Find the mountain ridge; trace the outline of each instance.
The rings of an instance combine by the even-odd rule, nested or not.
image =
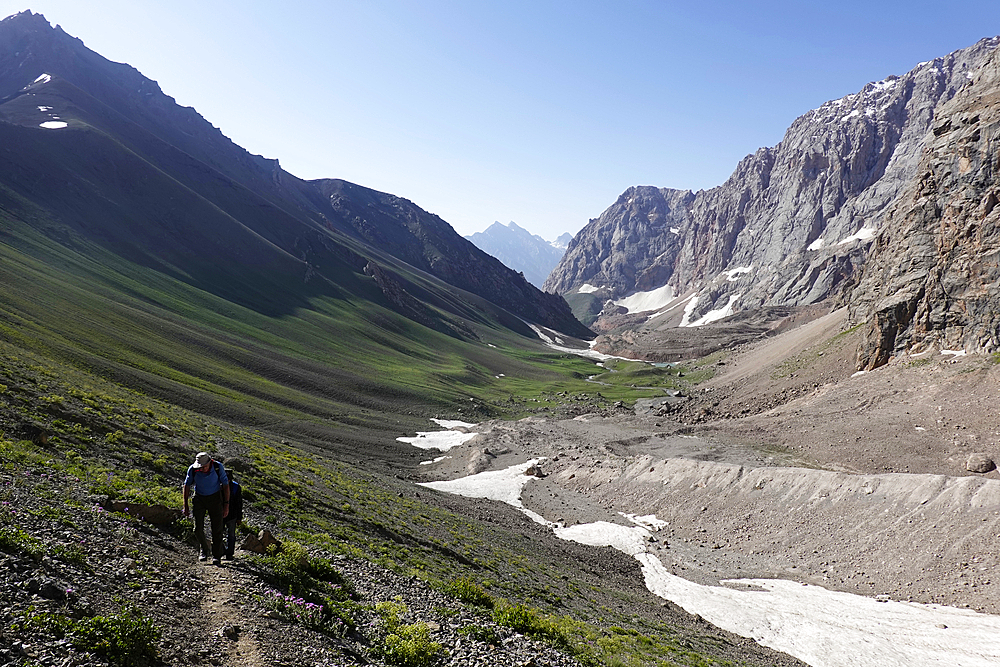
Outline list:
[[[422,251],[404,250],[406,243],[379,248],[366,239],[364,217],[356,215],[363,203],[337,208],[323,192],[323,182],[304,181],[282,170],[278,162],[254,156],[232,142],[193,109],[180,106],[132,67],[111,62],[86,48],[81,41],[53,28],[43,16],[27,11],[0,22],[0,113],[6,122],[33,128],[58,116],[67,126],[35,138],[36,142],[62,141],[50,133],[89,131],[97,121],[106,137],[113,137],[130,152],[143,157],[189,191],[197,193],[249,231],[272,243],[275,249],[300,261],[299,274],[316,278],[319,272],[302,256],[302,248],[313,248],[310,258],[329,266],[339,263],[330,247],[343,245],[338,232],[370,246],[367,254],[406,254],[411,261],[423,257],[414,267],[486,299],[498,299],[515,315],[577,337],[591,337],[590,332],[576,321],[561,297],[543,293],[460,237],[447,223],[411,204],[407,210],[381,214],[381,224],[401,225],[396,213],[409,219],[396,229],[413,226],[417,233],[406,233],[407,242],[424,245]],[[372,192],[358,186],[347,190],[369,202]],[[19,183],[20,195],[30,197],[30,185]],[[214,257],[206,263],[209,268],[218,260]],[[528,336],[529,328],[517,325]],[[127,190],[116,198],[129,197]],[[138,200],[130,205],[141,209]]]
[[[602,289],[601,297],[612,300],[669,285],[677,299],[686,298],[687,321],[695,321],[709,314],[748,310],[765,306],[801,306],[835,298],[851,288],[877,228],[907,183],[916,175],[918,159],[931,128],[935,108],[969,85],[974,85],[973,76],[1000,43],[999,38],[987,38],[970,47],[916,66],[908,73],[868,84],[859,92],[826,103],[794,120],[779,144],[744,157],[723,185],[696,192],[646,186],[627,189],[616,202],[575,236],[563,259],[543,287],[570,296],[586,284]]]
[[[537,235],[532,234],[512,221],[505,225],[495,221],[486,230],[464,237],[485,252],[495,257],[510,268],[523,274],[528,282],[540,288],[549,274],[556,265],[564,252],[555,242],[549,242]],[[559,239],[565,239],[569,234],[564,234]]]

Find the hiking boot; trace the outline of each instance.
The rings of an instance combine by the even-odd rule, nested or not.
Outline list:
[[[198,559],[203,562],[207,560],[207,555],[203,554],[201,554]]]
[[[214,566],[221,566],[221,559],[217,558],[213,558],[213,560],[212,562]]]

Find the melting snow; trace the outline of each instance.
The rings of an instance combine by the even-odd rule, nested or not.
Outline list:
[[[458,427],[467,428],[471,428],[476,426],[476,424],[455,420],[446,420],[434,418],[431,418],[431,421],[446,429],[453,429]]]
[[[681,323],[677,326],[682,327],[690,326],[690,317],[699,299],[698,295],[692,295],[689,299],[688,303],[685,307]]]
[[[748,267],[740,267],[726,271],[723,271],[722,274],[727,276],[727,280],[731,282],[738,280],[738,276],[741,274],[748,274],[752,272],[752,265]]]
[[[602,288],[596,287],[587,283],[586,283],[578,289],[578,293],[585,294],[596,292],[598,290]]]
[[[596,339],[590,342],[591,349],[572,348],[558,345],[536,325],[528,324],[546,344],[550,348],[557,351],[565,353],[573,354],[598,361],[604,361],[610,359],[621,359],[633,361],[635,360],[624,357],[605,354],[592,349]]]
[[[616,305],[627,308],[629,312],[639,312],[656,310],[665,306],[671,302],[674,298],[673,288],[668,285],[666,285],[651,291],[641,292],[637,292],[627,297],[615,301]]]
[[[47,129],[61,129],[67,127],[67,123],[63,121],[47,121],[39,124],[40,127]]]
[[[448,459],[453,457],[445,455],[429,461],[422,461],[418,464],[423,465],[428,465],[435,464],[443,460]]]
[[[862,227],[857,233],[840,241],[837,245],[844,245],[859,240],[867,240],[873,238],[877,230],[871,227]]]
[[[639,561],[647,588],[656,595],[673,602],[717,626],[796,657],[815,667],[852,667],[861,664],[891,667],[929,667],[933,665],[960,665],[968,667],[986,667],[1000,662],[1000,645],[994,639],[1000,631],[1000,617],[949,607],[869,598],[787,580],[739,579],[721,581],[722,586],[699,585],[669,573],[657,556],[646,551],[650,532],[643,525],[631,527],[603,521],[565,527],[550,521],[523,506],[519,496],[531,478],[523,473],[540,460],[535,459],[504,470],[490,471],[451,481],[423,483],[425,487],[469,497],[496,499],[517,508],[537,522],[552,528],[557,537],[589,545],[613,547]],[[635,523],[664,524],[652,515],[641,517],[626,516]]]
[[[396,437],[397,441],[407,443],[422,449],[436,449],[442,451],[446,451],[465,442],[479,434],[472,432],[468,433],[454,430],[445,430],[432,432],[417,432],[416,437]],[[457,427],[469,428],[476,425],[458,421],[432,419],[432,421],[443,427],[450,429]]]
[[[669,526],[668,522],[658,519],[654,514],[641,516],[620,512],[619,514],[635,524],[653,531],[658,531]]]
[[[524,507],[520,499],[523,488],[533,477],[524,474],[530,467],[545,459],[533,459],[527,462],[502,470],[484,472],[454,480],[423,483],[417,485],[470,498],[485,498],[500,501],[519,509],[536,522],[548,526],[556,525]]]
[[[691,313],[685,308],[685,317],[680,326],[688,326],[692,327],[701,326],[727,317],[733,314],[733,305],[741,296],[741,294],[734,294],[729,296],[729,300],[725,306],[719,309],[711,310],[695,322],[684,324]]]

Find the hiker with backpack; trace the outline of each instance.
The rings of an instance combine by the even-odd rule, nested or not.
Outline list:
[[[229,513],[230,493],[229,481],[224,466],[215,460],[206,452],[199,452],[193,464],[188,468],[182,490],[184,507],[183,516],[189,516],[189,496],[193,493],[193,509],[195,525],[195,534],[200,546],[200,561],[206,560],[210,550],[214,565],[221,565],[221,558],[223,551],[224,520]],[[204,525],[206,513],[210,517],[212,534],[211,549],[205,534]]]
[[[236,541],[236,529],[238,525],[242,520],[243,512],[243,507],[242,488],[235,477],[232,472],[229,472],[230,501],[229,512],[225,520],[226,530],[226,537],[225,560],[232,560],[234,556]]]

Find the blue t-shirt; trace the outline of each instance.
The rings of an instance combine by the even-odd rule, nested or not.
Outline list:
[[[201,496],[212,495],[220,490],[222,484],[228,484],[228,478],[223,464],[213,460],[207,472],[202,472],[201,467],[196,464],[192,464],[188,469],[184,483],[184,486],[195,486],[195,494]]]

